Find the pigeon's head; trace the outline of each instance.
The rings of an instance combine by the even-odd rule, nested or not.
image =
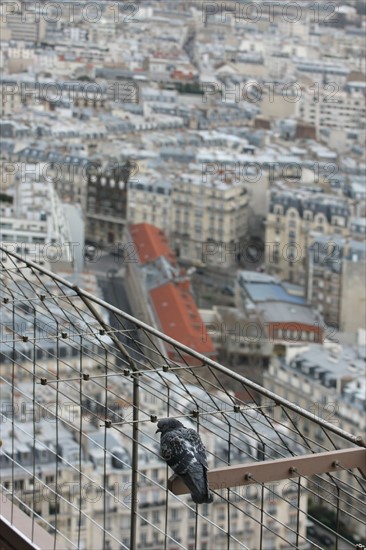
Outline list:
[[[164,434],[170,431],[184,427],[182,423],[175,419],[166,418],[158,421],[157,425],[158,429],[157,429],[156,433],[159,433]]]

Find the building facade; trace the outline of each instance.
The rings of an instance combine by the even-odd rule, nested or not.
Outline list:
[[[361,348],[343,347],[336,344],[327,344],[323,346],[311,344],[301,350],[295,351],[284,360],[278,360],[272,359],[268,369],[264,374],[264,386],[270,390],[313,413],[315,417],[325,420],[352,434],[362,434],[365,430],[365,363]],[[311,441],[317,443],[320,450],[326,441],[326,436],[323,430],[313,422],[297,417],[297,430]],[[351,533],[355,535],[364,536],[362,532],[356,532],[362,526],[357,520],[365,521],[365,508],[361,505],[353,508],[355,518],[341,511],[339,519],[349,527]],[[359,495],[359,487],[355,480],[351,480],[346,471],[342,475],[342,480],[339,484],[339,491],[344,492],[344,498],[351,502],[349,495]],[[324,505],[332,501],[332,495],[326,490],[318,495],[322,500]],[[335,441],[338,437],[334,435]]]
[[[87,185],[85,219],[86,224],[85,231],[85,238],[101,247],[123,242],[125,234],[127,203],[127,178],[122,165],[114,165],[89,170],[87,181]]]
[[[266,222],[266,242],[265,259],[266,271],[270,274],[274,274],[287,281],[305,286],[306,278],[306,266],[307,248],[312,241],[311,233],[315,231],[329,237],[334,234],[341,236],[346,236],[348,232],[349,208],[345,200],[322,194],[307,194],[288,190],[284,191],[274,191],[271,194],[269,209]]]
[[[212,263],[223,266],[231,266],[236,264],[240,250],[240,244],[247,234],[248,222],[248,193],[242,182],[215,182],[204,176],[182,174],[173,184],[172,209],[172,225],[171,240],[180,257],[198,264]]]
[[[314,309],[320,312],[328,326],[346,333],[356,333],[357,329],[366,326],[366,317],[364,305],[366,297],[365,282],[366,278],[365,261],[366,257],[365,246],[363,242],[340,238],[337,234],[327,238],[319,234],[313,234],[312,243],[309,247],[306,274],[306,285],[307,299]]]
[[[339,90],[339,86],[336,83],[332,82],[322,86],[315,82],[311,89],[304,90],[300,99],[296,104],[296,117],[317,127],[317,132],[324,128],[354,130],[365,130],[365,119],[366,111],[364,94],[357,92],[349,93]]]

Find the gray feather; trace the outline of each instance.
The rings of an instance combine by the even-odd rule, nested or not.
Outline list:
[[[161,444],[160,449],[162,457],[173,470],[184,482],[190,491],[192,498],[195,503],[210,503],[214,500],[209,490],[207,474],[208,466],[207,461],[206,450],[198,433],[192,429],[186,428],[177,419],[163,419],[158,422],[158,432],[161,432]]]

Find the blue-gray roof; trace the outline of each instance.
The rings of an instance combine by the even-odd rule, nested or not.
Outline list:
[[[281,285],[274,283],[246,283],[245,286],[247,292],[251,300],[255,302],[263,302],[271,300],[280,301],[302,305],[307,304],[303,298],[289,294],[286,291]]]

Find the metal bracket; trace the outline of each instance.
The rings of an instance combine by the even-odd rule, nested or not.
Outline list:
[[[226,488],[235,487],[256,483],[267,483],[287,479],[349,469],[357,468],[366,480],[366,449],[356,447],[342,450],[335,450],[319,453],[260,462],[253,462],[243,465],[237,465],[213,469],[208,472],[209,485],[212,490],[218,490]],[[168,481],[168,490],[177,495],[189,493],[188,489],[180,478],[174,474]]]

